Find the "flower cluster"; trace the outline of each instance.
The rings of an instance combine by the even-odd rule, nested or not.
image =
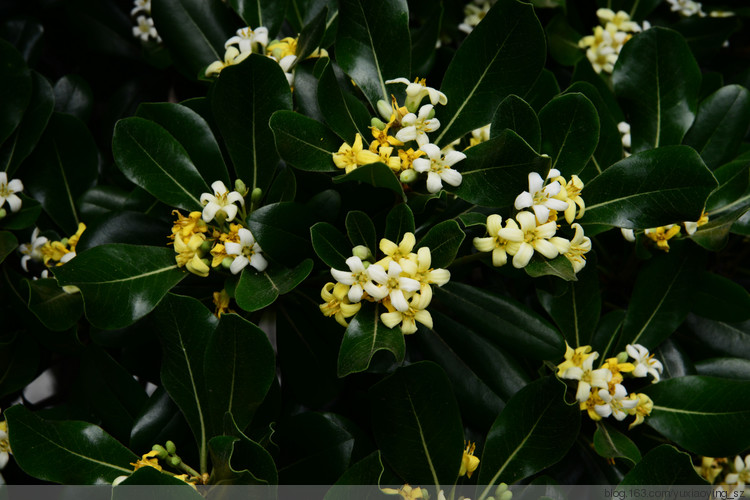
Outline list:
[[[640,393],[628,393],[623,384],[625,374],[635,377],[645,377],[651,374],[654,383],[659,381],[663,366],[646,348],[638,344],[626,345],[626,351],[615,357],[606,359],[598,368],[594,370],[594,362],[600,355],[596,352],[592,352],[590,346],[582,346],[574,349],[566,345],[565,361],[557,366],[557,374],[560,378],[577,381],[576,399],[582,411],[586,411],[591,419],[597,421],[611,416],[620,421],[631,415],[636,417],[628,428],[641,424],[653,409],[653,402],[647,395]],[[627,362],[629,356],[633,361]]]
[[[602,25],[594,27],[593,35],[583,37],[578,43],[579,48],[586,49],[586,56],[597,73],[605,72],[612,73],[615,64],[623,46],[632,37],[634,33],[642,31],[641,26],[631,20],[629,15],[623,11],[615,12],[609,9],[597,9],[597,15]]]
[[[173,239],[177,265],[201,277],[208,276],[210,269],[220,265],[236,274],[248,265],[259,271],[264,271],[268,263],[262,254],[262,250],[249,230],[241,223],[230,223],[237,218],[239,212],[241,222],[246,219],[245,200],[247,189],[242,181],[238,180],[235,184],[236,191],[229,191],[221,180],[211,184],[212,193],[203,193],[199,198],[204,207],[202,212],[194,211],[185,216],[175,209],[172,213],[177,216],[169,238]],[[228,310],[228,299],[214,297],[217,307],[217,315]]]
[[[76,247],[82,234],[86,228],[85,223],[79,223],[76,233],[68,238],[64,238],[58,241],[50,241],[47,237],[41,236],[39,228],[35,228],[31,236],[31,241],[20,245],[19,250],[22,255],[21,260],[21,265],[25,272],[31,272],[28,266],[30,261],[43,262],[44,266],[48,268],[63,265],[76,257]],[[48,272],[45,268],[41,274],[42,278],[48,278]]]
[[[4,469],[9,461],[12,452],[9,441],[7,421],[3,419],[0,423],[0,470]],[[0,480],[2,477],[0,474]]]
[[[289,86],[293,87],[294,76],[292,70],[297,61],[297,47],[299,35],[295,38],[289,37],[278,40],[269,41],[268,29],[263,26],[253,29],[249,26],[236,30],[236,35],[228,39],[225,43],[225,52],[224,61],[215,61],[208,66],[205,71],[205,76],[208,77],[219,74],[225,67],[238,64],[254,53],[266,56],[276,61],[285,73]],[[323,49],[317,49],[308,57],[327,57],[327,51]]]
[[[151,39],[161,43],[161,38],[154,26],[154,22],[151,16],[151,0],[134,0],[134,6],[130,13],[137,25],[132,27],[133,36],[140,39],[145,42]]]
[[[497,0],[473,0],[464,7],[464,13],[465,17],[463,22],[458,25],[458,29],[466,33],[471,33],[476,26],[481,22],[490,9]]]
[[[732,460],[724,458],[701,457],[701,461],[700,465],[694,467],[697,473],[702,477],[706,479],[709,483],[718,485],[717,491],[719,494],[713,496],[719,498],[730,498],[739,496],[735,492],[744,492],[746,485],[750,484],[750,455],[746,455],[744,459],[738,455]]]
[[[444,269],[435,269],[431,267],[431,253],[428,247],[419,248],[416,253],[411,252],[415,245],[415,236],[411,233],[405,233],[401,242],[397,244],[385,238],[381,239],[379,247],[386,256],[374,263],[368,248],[355,246],[354,255],[346,260],[348,270],[331,269],[331,273],[336,281],[327,283],[321,291],[321,298],[326,302],[320,305],[321,312],[328,317],[333,316],[341,326],[348,326],[346,319],[356,314],[360,309],[363,300],[382,303],[388,311],[380,315],[380,320],[390,329],[400,324],[402,334],[413,334],[417,331],[416,321],[432,329],[432,317],[427,309],[432,299],[432,285],[442,286],[450,280],[450,272]]]
[[[398,176],[401,182],[408,185],[416,181],[420,174],[426,174],[426,188],[431,193],[435,193],[443,189],[443,182],[455,187],[461,185],[462,175],[452,167],[466,157],[464,153],[448,148],[442,150],[436,145],[431,143],[428,134],[439,129],[440,123],[435,116],[434,105],[447,104],[447,97],[442,92],[427,86],[424,79],[416,79],[414,83],[405,78],[398,78],[385,82],[389,84],[398,83],[406,85],[406,98],[403,106],[399,106],[394,96],[390,105],[382,100],[378,102],[378,111],[387,124],[377,118],[372,119],[371,131],[373,136],[368,149],[365,149],[361,135],[357,133],[352,146],[345,142],[333,156],[335,166],[349,173],[360,166],[378,162],[384,163]],[[429,98],[430,104],[421,104],[425,97]]]
[[[3,171],[4,172],[0,172],[0,218],[4,218],[7,213],[2,207],[7,202],[10,208],[11,212],[18,212],[22,206],[22,199],[16,195],[24,189],[22,182],[17,179],[13,179],[8,183],[7,173]]]
[[[157,444],[152,447],[152,450],[145,454],[138,460],[130,465],[134,467],[134,471],[147,467],[153,468],[162,473],[169,475],[190,485],[194,488],[196,484],[205,484],[208,478],[208,474],[201,475],[196,470],[184,463],[180,457],[176,454],[176,446],[172,441],[169,441],[163,446]],[[115,486],[121,483],[129,477],[127,476],[120,476],[112,482]],[[182,473],[176,474],[165,469],[159,460],[170,467]]]
[[[655,244],[658,249],[669,252],[669,240],[681,234],[681,226],[678,224],[668,224],[668,225],[645,229],[643,234]],[[708,223],[709,219],[709,215],[704,211],[698,221],[686,221],[682,223],[688,236],[692,236],[696,232],[698,228]],[[625,239],[631,242],[635,241],[635,232],[631,229],[623,229],[621,231]]]
[[[585,236],[581,225],[572,221],[584,215],[585,204],[580,195],[584,183],[574,174],[567,182],[556,169],[552,169],[545,181],[536,171],[529,174],[529,189],[517,196],[514,206],[519,212],[515,215],[515,219],[506,219],[504,227],[501,215],[493,214],[488,217],[486,223],[488,236],[474,238],[473,245],[479,252],[492,252],[492,264],[497,267],[505,265],[509,256],[513,256],[512,263],[515,268],[524,268],[536,252],[549,259],[553,259],[561,255],[565,256],[571,263],[575,272],[579,272],[586,264],[585,256],[591,249],[591,240]],[[563,213],[565,220],[575,233],[571,240],[556,235],[558,228],[558,213]]]

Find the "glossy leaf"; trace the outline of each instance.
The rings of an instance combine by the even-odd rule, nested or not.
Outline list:
[[[249,26],[255,27],[264,26],[269,30],[270,39],[277,34],[283,23],[287,8],[288,0],[229,0],[229,4]]]
[[[398,178],[391,169],[382,163],[374,163],[358,167],[347,174],[338,176],[334,178],[334,183],[339,183],[355,181],[365,183],[375,187],[387,189],[404,198],[403,188]]]
[[[700,376],[687,376],[667,380],[651,385],[643,390],[655,403],[650,416],[646,418],[645,423],[678,445],[696,454],[707,456],[733,456],[750,447],[750,429],[744,424],[750,416],[750,382]]]
[[[409,484],[450,484],[454,482],[460,466],[464,442],[463,431],[458,406],[453,396],[450,383],[444,371],[436,364],[429,362],[419,362],[396,370],[392,375],[371,387],[369,393],[373,432],[379,448],[386,462]]]
[[[120,170],[135,184],[141,187],[166,204],[190,211],[203,209],[199,198],[202,193],[211,191],[193,163],[187,152],[173,136],[157,123],[137,117],[130,117],[119,121],[115,127],[113,139],[113,155]]]
[[[694,375],[697,373],[694,365],[688,354],[677,341],[676,339],[668,338],[660,344],[658,348],[654,351],[654,357],[662,362],[664,370],[661,374],[661,380],[686,376],[687,375]]]
[[[689,296],[691,313],[714,320],[729,323],[746,321],[750,318],[750,295],[745,288],[731,279],[706,271],[693,274],[690,281],[692,290]]]
[[[87,122],[91,114],[93,106],[93,94],[90,86],[85,79],[77,75],[66,75],[59,79],[55,84],[53,89],[55,102],[55,112],[69,114],[74,116],[83,122]]]
[[[306,23],[300,32],[299,37],[296,55],[298,61],[304,60],[319,47],[325,33],[327,26],[328,8],[324,6],[313,19]]]
[[[578,174],[586,165],[593,154],[598,144],[600,127],[598,114],[592,103],[583,94],[575,93],[569,93],[558,97],[549,102],[539,113],[539,119],[542,131],[542,151],[552,157],[552,168],[558,169],[566,178],[573,174]]]
[[[0,229],[5,229],[14,230],[25,229],[33,226],[41,213],[42,207],[40,203],[34,199],[20,193],[19,196],[22,201],[22,208],[17,212],[11,212],[6,208],[7,213],[6,217],[0,219]]]
[[[170,439],[178,443],[184,435],[186,441],[190,439],[190,431],[182,414],[177,406],[163,387],[158,387],[144,405],[141,410],[134,418],[130,435],[129,446],[135,450],[147,449],[155,443],[164,443]]]
[[[246,311],[254,311],[259,310],[273,303],[281,295],[288,293],[299,285],[310,273],[313,267],[312,259],[306,259],[292,269],[271,265],[266,271],[258,272],[248,266],[242,272],[236,291],[237,304]]]
[[[268,190],[263,202],[270,204],[291,201],[295,200],[297,187],[296,177],[294,171],[291,167],[285,167],[279,169],[277,174]]]
[[[434,298],[440,301],[441,305],[452,311],[452,316],[498,345],[533,359],[544,359],[555,360],[561,357],[565,350],[564,338],[546,321],[525,306],[508,297],[502,296],[464,284],[452,282],[433,290]]]
[[[257,467],[258,462],[264,459],[270,460],[270,464],[262,464],[273,466],[273,460],[266,450],[256,443],[246,438],[242,440],[234,436],[214,436],[209,443],[209,449],[211,456],[211,461],[214,466],[210,482],[217,485],[260,485],[269,484],[267,480],[257,477],[253,472]],[[242,458],[249,458],[248,462],[240,463]],[[246,457],[239,458],[243,450]]]
[[[90,249],[64,265],[54,269],[55,277],[61,286],[71,285],[79,287],[83,296],[86,316],[93,325],[105,329],[119,328],[130,325],[150,312],[171,288],[185,278],[185,271],[178,268],[174,260],[174,251],[168,248],[150,247],[119,244],[111,244]]]
[[[545,175],[549,169],[549,158],[541,157],[517,134],[511,130],[505,130],[496,137],[466,150],[466,158],[456,165],[456,169],[462,173],[462,184],[452,190],[455,194],[468,202],[484,206],[503,207],[512,205],[519,193],[528,189],[528,173],[535,172]]]
[[[635,154],[613,165],[585,186],[581,195],[586,201],[585,224],[603,224],[632,229],[643,229],[686,220],[699,220],[707,196],[718,184],[695,150],[682,146],[672,146]]]
[[[83,304],[80,293],[67,293],[60,287],[54,279],[41,279],[39,280],[25,280],[29,295],[28,302],[29,310],[48,328],[55,331],[64,331],[75,325],[83,312]]]
[[[692,124],[696,114],[698,93],[700,88],[701,72],[684,38],[676,32],[662,27],[656,27],[638,34],[624,46],[615,66],[612,78],[615,94],[624,104],[624,108],[629,114],[632,131],[632,151],[637,152],[662,146],[679,144]]]
[[[672,484],[677,485],[686,485],[690,484],[701,485],[707,484],[705,480],[698,475],[693,467],[691,458],[689,454],[679,451],[675,447],[668,445],[662,445],[653,449],[628,473],[619,486],[662,485]]]
[[[162,472],[152,467],[142,467],[130,475],[124,480],[118,484],[119,488],[112,488],[111,500],[125,500],[131,497],[134,493],[141,495],[145,498],[150,498],[143,493],[146,489],[144,486],[153,494],[164,500],[176,500],[180,499],[191,500],[198,500],[202,497],[192,486],[168,473]]]
[[[318,256],[326,265],[339,270],[346,271],[348,267],[345,261],[351,256],[351,250],[345,236],[334,226],[328,223],[320,222],[311,227],[310,230],[313,248]]]
[[[16,405],[2,412],[8,423],[14,459],[25,472],[33,477],[47,481],[69,484],[96,484],[104,482],[111,483],[117,476],[129,474],[132,470],[130,463],[136,461],[138,457],[97,426],[85,422],[69,420],[60,422],[43,420],[21,405]]]
[[[331,154],[336,152],[342,144],[338,136],[323,124],[305,116],[291,111],[282,110],[273,114],[269,122],[275,138],[276,147],[283,160],[301,170],[327,172],[338,171]]]
[[[4,397],[17,392],[25,387],[37,377],[37,372],[40,360],[40,349],[36,342],[31,336],[21,334],[10,340],[0,345],[0,366],[4,367],[0,377],[0,397]]]
[[[726,357],[721,358],[711,358],[696,363],[695,367],[698,374],[700,375],[741,380],[746,380],[750,379],[750,360],[740,358]]]
[[[626,436],[604,421],[597,422],[597,428],[593,437],[594,446],[598,454],[607,459],[622,458],[627,460],[636,465],[641,459],[641,454],[637,446]]]
[[[179,104],[163,102],[164,103],[143,103],[139,105],[136,115],[159,124],[175,138],[185,150],[198,171],[206,182],[210,184],[216,180],[222,180],[228,187],[232,186],[219,146],[209,125],[204,118],[194,111],[186,106]]]
[[[512,0],[499,0],[485,16],[483,20],[462,43],[448,67],[442,82],[441,90],[448,98],[448,104],[435,109],[441,124],[439,135],[433,140],[437,145],[444,146],[468,132],[491,122],[496,108],[504,98],[511,94],[522,95],[533,84],[543,67],[545,59],[545,48],[544,33],[531,5]]]
[[[378,100],[382,99],[390,103],[390,94],[386,88],[386,80],[409,76],[411,63],[410,42],[410,35],[408,27],[408,8],[405,0],[386,0],[376,3],[359,0],[341,0],[339,4],[339,26],[336,41],[337,62],[362,91],[374,109]]]
[[[388,328],[380,320],[380,314],[387,312],[384,308],[378,305],[363,304],[362,308],[350,321],[343,338],[339,352],[337,373],[339,377],[344,377],[350,374],[365,371],[370,365],[371,360],[377,351],[384,350],[390,351],[399,364],[403,361],[405,354],[405,340],[400,328]]]
[[[401,242],[406,232],[415,233],[415,225],[413,213],[407,204],[398,204],[388,214],[386,218],[386,223],[384,237],[397,244]]]
[[[0,86],[3,90],[5,97],[0,105],[0,145],[7,139],[21,122],[24,112],[29,104],[32,93],[31,74],[23,58],[11,44],[3,40],[0,43],[0,52],[3,64],[0,70]]]
[[[289,265],[295,265],[308,256],[311,247],[308,239],[309,229],[314,223],[308,209],[298,203],[288,202],[282,202],[264,206],[252,212],[247,221],[249,228],[265,254],[275,260],[279,260]]]
[[[433,226],[417,244],[416,248],[426,247],[430,249],[431,259],[431,268],[444,268],[449,266],[453,262],[464,239],[465,235],[456,221],[452,220],[447,220]]]
[[[356,134],[360,134],[366,143],[370,140],[371,135],[368,129],[370,125],[370,115],[364,104],[349,92],[341,89],[332,64],[328,64],[320,77],[317,92],[319,106],[327,124],[345,141],[351,144],[354,142]]]
[[[515,95],[511,94],[500,103],[492,120],[490,130],[490,138],[494,138],[500,135],[505,128],[512,130],[521,137],[536,151],[540,151],[541,145],[541,127],[536,113],[527,102]]]
[[[554,73],[548,69],[544,68],[532,86],[526,89],[526,92],[519,95],[538,113],[541,109],[545,105],[556,96],[560,94],[560,86]]]
[[[435,63],[436,57],[436,48],[439,42],[444,16],[444,7],[442,3],[439,4],[425,12],[426,16],[420,21],[418,29],[411,28],[411,35],[412,49],[411,59],[413,62],[411,72],[413,78],[428,74]],[[416,10],[413,4],[409,7],[412,13]]]
[[[583,58],[576,63],[572,77],[572,82],[585,82],[593,86],[598,92],[604,102],[608,112],[616,123],[626,119],[616,99],[612,89],[608,84],[593,68],[587,58]]]
[[[279,159],[269,121],[274,112],[284,109],[289,110],[292,106],[291,94],[287,80],[277,62],[270,58],[256,54],[252,54],[240,64],[222,70],[221,76],[214,84],[209,94],[213,114],[233,163],[236,176],[244,181],[251,191],[255,188],[267,189]]]
[[[564,256],[559,256],[551,260],[547,259],[540,255],[535,255],[528,264],[524,267],[524,271],[531,277],[550,276],[556,276],[566,281],[577,281],[577,276],[570,261]]]
[[[750,179],[748,172],[750,168],[750,158],[743,154],[732,161],[717,168],[713,173],[719,184],[719,185],[710,195],[706,203],[706,210],[709,212],[723,207],[731,203],[740,197],[747,189]]]
[[[41,203],[45,211],[66,233],[73,234],[77,230],[80,219],[77,207],[77,199],[95,183],[98,172],[98,152],[92,136],[84,124],[78,119],[69,115],[53,114],[46,131],[33,155],[27,160],[37,175],[28,178],[25,185],[31,195]]]
[[[0,231],[0,263],[2,263],[8,255],[12,253],[18,246],[18,241],[15,235],[8,231]]]
[[[728,241],[730,232],[742,233],[736,230],[738,223],[745,215],[750,208],[750,204],[743,204],[733,210],[717,212],[714,213],[714,217],[706,224],[700,227],[690,238],[702,247],[715,252],[722,250],[726,245]],[[731,208],[731,206],[726,207]]]
[[[565,385],[557,379],[548,377],[536,381],[526,386],[513,396],[499,415],[488,433],[481,459],[478,484],[488,486],[483,490],[482,497],[486,496],[493,486],[502,482],[514,483],[540,471],[556,463],[563,458],[576,439],[581,422],[580,411],[577,404],[569,405],[564,401]]]
[[[572,66],[585,55],[585,54],[578,45],[578,41],[583,37],[577,31],[570,26],[562,12],[551,19],[545,29],[548,42],[550,55],[561,64],[568,66]]]
[[[344,488],[337,488],[337,486],[350,485],[356,486],[381,484],[380,481],[384,468],[380,451],[378,449],[360,461],[354,464],[337,480],[334,486],[325,496],[323,500],[344,500],[351,497],[345,494],[351,490]],[[361,488],[358,495],[363,500],[368,500],[376,498],[383,494],[379,490],[376,494],[362,496]]]
[[[346,225],[347,235],[353,247],[354,246],[363,245],[367,247],[373,255],[377,254],[378,248],[376,241],[376,232],[375,227],[371,219],[365,212],[357,211],[350,211],[346,217]]]
[[[695,336],[714,351],[730,356],[735,356],[750,360],[750,321],[746,321],[741,323],[730,323],[723,321],[715,321],[690,314],[688,317],[686,323]]]

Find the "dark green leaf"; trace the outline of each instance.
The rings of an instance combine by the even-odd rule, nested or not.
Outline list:
[[[16,230],[29,228],[34,225],[42,210],[41,203],[21,193],[18,195],[22,201],[22,208],[17,212],[12,212],[6,208],[7,213],[6,217],[0,219],[0,229],[5,229]]]
[[[449,266],[453,262],[462,243],[465,237],[464,233],[457,222],[453,220],[447,220],[432,226],[425,236],[418,243],[415,248],[427,247],[430,249],[431,257],[431,268],[444,268]]]
[[[271,304],[281,295],[288,293],[299,285],[310,273],[313,267],[312,259],[306,259],[295,267],[290,269],[281,267],[272,264],[266,271],[258,272],[249,267],[244,269],[237,285],[236,296],[237,304],[246,311],[254,311],[259,310]]]
[[[135,184],[141,187],[166,204],[191,211],[203,209],[199,198],[203,192],[210,192],[209,187],[196,168],[185,149],[169,132],[156,123],[139,117],[130,117],[119,121],[115,127],[113,139],[113,155],[120,170]]]
[[[268,28],[270,37],[275,37],[283,23],[287,7],[288,0],[229,0],[229,4],[249,26],[256,28],[262,26]]]
[[[603,224],[632,229],[643,229],[681,221],[696,221],[700,216],[706,199],[717,183],[697,153],[691,148],[683,146],[671,146],[635,154],[613,165],[585,186],[581,195],[586,201],[585,224]]]
[[[8,255],[12,253],[18,246],[18,241],[15,235],[8,231],[0,231],[0,263],[2,263]]]
[[[4,40],[0,40],[0,58],[3,62],[0,68],[0,86],[3,90],[4,97],[0,106],[0,145],[4,142],[13,132],[20,123],[32,95],[32,77],[24,59],[12,45]]]
[[[80,293],[67,293],[60,287],[54,279],[41,279],[39,280],[25,280],[29,293],[28,303],[29,309],[48,328],[55,331],[64,331],[75,325],[83,312],[83,305]]]
[[[412,50],[411,59],[413,62],[411,72],[413,78],[418,78],[429,73],[435,63],[436,55],[436,49],[441,32],[444,10],[442,3],[440,3],[428,10],[427,16],[421,23],[418,29],[411,29]],[[415,8],[410,5],[410,9],[413,13]]]
[[[339,377],[344,377],[350,374],[366,370],[370,365],[371,360],[377,351],[386,350],[391,352],[399,364],[403,361],[405,353],[405,340],[400,328],[387,328],[379,319],[380,314],[388,311],[378,305],[364,304],[361,309],[351,320],[345,332],[339,352],[337,373]]]
[[[746,321],[741,323],[731,323],[720,321],[715,321],[690,314],[686,323],[695,336],[714,351],[730,356],[735,356],[744,358],[750,360],[750,321]]]
[[[374,163],[358,167],[347,174],[333,178],[334,183],[338,183],[354,181],[363,182],[372,186],[391,190],[402,198],[405,198],[402,185],[399,179],[389,167],[382,163]]]
[[[472,130],[490,123],[500,102],[510,94],[521,95],[533,84],[543,67],[545,59],[545,48],[544,33],[531,5],[511,0],[499,0],[461,45],[446,71],[441,90],[448,98],[447,105],[438,107],[436,111],[441,124],[440,133],[434,141],[438,145],[444,146]]]
[[[301,61],[305,59],[319,47],[324,35],[327,26],[328,8],[324,6],[313,19],[306,23],[299,36],[296,55],[297,61]]]
[[[337,486],[350,485],[356,486],[367,485],[379,485],[382,474],[384,469],[380,451],[378,449],[360,461],[354,464],[337,480],[334,486],[325,496],[323,500],[345,500],[351,497],[351,491],[347,488],[337,488]],[[374,495],[362,495],[361,487],[356,495],[363,500],[369,500],[377,498],[382,498],[382,493],[379,489]]]
[[[591,340],[592,350],[599,352],[601,359],[606,359],[618,353],[614,351],[616,342],[627,311],[617,309],[602,316]]]
[[[733,210],[713,212],[714,217],[710,219],[708,223],[700,227],[690,238],[699,245],[711,251],[720,251],[725,247],[729,238],[730,231],[742,234],[742,232],[737,230],[737,222],[741,220],[747,213],[750,208],[750,204],[745,200],[743,205],[735,206]],[[724,208],[732,208],[732,204]]]
[[[683,18],[671,26],[683,35],[696,58],[702,61],[708,61],[719,56],[719,51],[725,50],[724,45],[732,34],[741,28],[742,24],[738,16],[722,17],[706,17],[697,15]]]
[[[359,0],[340,0],[339,5],[339,26],[336,41],[337,62],[363,92],[374,109],[378,100],[382,99],[390,103],[390,94],[384,81],[410,75],[410,35],[408,27],[408,8],[406,0],[385,0],[375,3]]]
[[[634,465],[641,461],[641,454],[637,446],[626,436],[604,421],[598,421],[597,428],[594,434],[593,441],[596,452],[602,457],[611,459],[618,458],[623,458],[629,461]]]
[[[750,379],[750,360],[738,358],[712,358],[698,362],[695,366],[697,373],[701,375],[741,380],[746,380]]]
[[[572,66],[585,55],[584,51],[578,46],[578,42],[582,37],[567,21],[563,13],[555,15],[545,28],[550,55],[559,63],[568,66]]]
[[[55,277],[61,286],[71,285],[79,287],[83,296],[86,315],[90,322],[99,328],[108,329],[120,328],[129,325],[149,313],[159,302],[170,289],[184,278],[185,272],[177,267],[174,258],[174,251],[168,248],[114,244],[92,248],[64,265],[54,269]]]
[[[543,69],[534,83],[526,92],[521,95],[526,102],[538,113],[544,105],[556,96],[560,94],[560,87],[554,74],[549,69]]]
[[[484,498],[494,485],[501,482],[513,483],[538,472],[556,463],[563,458],[577,437],[581,419],[578,404],[568,405],[564,399],[566,386],[556,378],[549,377],[538,380],[526,386],[513,396],[498,417],[488,433],[484,451],[481,458],[478,485],[488,485],[481,494]]]
[[[526,141],[535,151],[539,151],[541,147],[541,129],[538,117],[532,107],[518,96],[511,94],[500,103],[492,120],[490,130],[490,138],[494,138],[500,135],[505,128],[512,130]]]
[[[655,358],[661,360],[663,367],[663,371],[661,375],[661,380],[672,378],[682,377],[688,375],[695,375],[696,371],[693,363],[686,351],[681,346],[677,341],[672,338],[668,338],[658,346],[654,353]]]
[[[338,170],[333,161],[332,153],[337,152],[342,143],[339,137],[323,124],[298,113],[291,111],[282,110],[274,113],[269,122],[275,138],[276,147],[283,160],[297,168],[308,171],[332,172]]]
[[[547,259],[540,255],[535,255],[529,263],[524,269],[527,274],[532,277],[549,276],[556,276],[567,281],[577,281],[578,279],[571,263],[566,256],[559,256],[551,260]]]
[[[690,484],[701,485],[708,484],[695,471],[689,454],[679,451],[675,447],[668,445],[661,445],[647,453],[639,463],[628,473],[619,486],[664,485],[686,485]]]
[[[496,137],[465,150],[467,157],[456,166],[462,175],[462,184],[453,190],[459,197],[471,203],[495,207],[511,206],[519,193],[528,189],[528,172],[538,172],[544,176],[548,172],[550,159],[540,156],[517,134],[511,130],[504,130]]]
[[[322,71],[330,62],[326,56],[319,58],[310,58],[299,62],[294,68],[294,90],[293,94],[294,108],[299,113],[319,122],[324,122],[324,115],[320,108],[318,101],[317,91],[319,84],[318,71]]]
[[[346,217],[346,225],[347,235],[353,247],[354,246],[363,245],[367,247],[373,255],[377,254],[378,248],[376,241],[376,231],[373,223],[369,216],[364,212],[358,211],[350,211]]]
[[[4,397],[23,389],[37,377],[40,357],[40,350],[32,335],[19,334],[10,342],[5,342],[0,347],[0,381],[0,397]]]
[[[133,472],[130,463],[135,461],[138,457],[97,426],[85,422],[75,421],[56,422],[43,420],[22,406],[16,405],[2,412],[8,423],[10,440],[14,458],[23,471],[31,476],[47,481],[69,484],[96,484],[104,482],[111,483],[115,478]]]
[[[296,196],[296,177],[292,168],[288,167],[280,168],[277,174],[268,190],[263,202],[268,204],[273,203],[285,202],[294,200]]]
[[[731,203],[741,196],[746,191],[750,179],[748,175],[748,170],[750,167],[750,157],[743,155],[734,160],[716,169],[713,173],[719,184],[719,185],[710,195],[706,203],[706,210],[710,212],[723,207]]]
[[[554,98],[538,113],[542,131],[542,152],[552,157],[552,163],[551,167],[559,170],[563,176],[568,177],[573,174],[577,174],[585,167],[595,150],[599,139],[599,120],[597,112],[592,103],[583,94],[571,93]]]
[[[218,485],[262,485],[270,482],[256,476],[252,471],[257,471],[259,462],[264,462],[265,469],[274,471],[271,476],[275,477],[276,473],[272,458],[265,449],[257,443],[245,437],[244,440],[234,436],[216,436],[209,441],[209,449],[213,468],[209,482]]]
[[[459,215],[459,219],[465,227],[478,226],[486,226],[486,222],[487,216],[481,213],[472,212]]]
[[[452,311],[452,316],[498,345],[533,359],[544,359],[555,360],[562,356],[565,350],[565,345],[562,335],[558,332],[546,321],[530,309],[512,299],[459,283],[448,283],[442,287],[434,289],[434,297],[440,301],[441,305]]]
[[[688,296],[690,311],[697,315],[717,321],[721,321],[729,323],[750,320],[750,295],[745,288],[734,281],[719,275],[706,271],[701,271],[692,275],[690,281],[691,291]]]
[[[279,159],[274,143],[273,134],[269,124],[270,117],[275,111],[292,108],[292,99],[288,83],[284,74],[277,62],[270,58],[256,54],[252,54],[240,64],[225,69],[213,86],[209,95],[212,111],[234,166],[236,176],[244,181],[250,190],[258,187],[264,190],[268,187]]]
[[[135,450],[147,450],[155,443],[165,443],[168,439],[179,443],[184,435],[186,441],[190,439],[190,432],[183,415],[163,387],[159,387],[153,394],[135,417],[133,423],[130,435],[129,446]]]
[[[163,103],[143,103],[139,105],[136,115],[154,122],[160,125],[174,137],[186,151],[201,176],[209,183],[219,180],[223,181],[228,187],[232,185],[219,146],[209,125],[199,114],[186,106],[180,104],[161,102]]]
[[[256,210],[249,216],[247,221],[249,228],[263,250],[263,252],[275,260],[279,260],[289,265],[295,265],[300,261],[308,256],[311,248],[307,237],[310,228],[314,223],[309,210],[302,205],[291,202],[282,202],[264,206]]]
[[[615,66],[612,78],[616,96],[624,102],[624,107],[630,118],[629,122],[632,128],[632,151],[637,152],[662,146],[680,144],[685,134],[694,121],[701,78],[700,70],[684,38],[676,32],[662,27],[656,27],[638,34],[624,46]]]
[[[346,271],[348,267],[345,261],[351,256],[351,251],[346,237],[335,227],[329,223],[321,222],[314,225],[310,230],[313,248],[318,256],[326,265],[336,269]]]
[[[87,122],[91,114],[93,106],[93,94],[90,85],[81,77],[77,75],[66,75],[58,80],[53,88],[55,103],[55,112],[73,115],[83,122]]]
[[[414,217],[410,208],[405,204],[398,204],[388,214],[386,218],[386,223],[384,237],[397,244],[399,244],[406,233],[415,233],[415,226]]]
[[[733,456],[747,449],[750,445],[750,428],[742,423],[750,419],[750,382],[700,376],[688,376],[666,380],[652,385],[643,390],[655,403],[650,416],[646,418],[645,423],[678,445],[691,452],[701,455],[715,457]]]
[[[396,370],[393,374],[372,387],[369,392],[373,432],[383,457],[406,482],[412,484],[452,484],[456,479],[461,462],[464,439],[459,409],[452,392],[450,382],[444,371],[436,364],[429,362],[419,362]]]
[[[36,175],[27,179],[25,186],[31,195],[41,203],[46,213],[67,233],[73,234],[81,221],[76,206],[77,199],[95,183],[98,172],[98,152],[92,136],[84,124],[72,115],[57,114],[52,115],[47,129],[34,153],[28,160]]]
[[[595,72],[591,64],[587,58],[582,58],[575,66],[572,78],[572,82],[585,82],[590,84],[597,90],[614,122],[617,123],[624,120],[625,116],[619,106],[611,88],[605,79]],[[600,119],[602,113],[605,108],[597,108],[600,114]],[[589,95],[581,89],[575,90],[581,92],[591,98]]]
[[[358,132],[367,143],[371,135],[368,129],[370,125],[370,115],[363,103],[348,91],[342,91],[335,74],[333,64],[328,64],[320,78],[317,91],[318,101],[321,111],[328,125],[343,139],[349,143],[353,143]]]

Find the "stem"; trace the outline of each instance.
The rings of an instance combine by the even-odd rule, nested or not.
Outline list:
[[[179,466],[180,469],[188,474],[192,477],[201,477],[201,474],[197,471],[182,461]],[[203,461],[203,455],[200,460]]]

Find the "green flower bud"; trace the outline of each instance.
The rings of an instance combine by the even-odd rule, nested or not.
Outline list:
[[[7,212],[4,208],[0,208],[0,219],[1,219],[7,216]]]
[[[414,96],[414,97],[408,95],[404,104],[408,111],[412,113],[417,113],[420,104],[422,100],[422,97]]]
[[[511,491],[505,491],[499,498],[498,500],[512,500],[510,499],[514,496],[513,495]]]
[[[372,258],[372,254],[370,250],[367,246],[362,245],[358,245],[352,249],[353,255],[359,258],[363,261],[368,260]]]
[[[162,460],[166,459],[168,455],[168,453],[166,449],[162,446],[158,444],[156,444],[152,446],[152,450],[158,452],[158,453],[157,457]]]
[[[495,491],[495,496],[499,497],[504,493],[508,491],[508,486],[505,482],[501,482],[497,487]]]
[[[421,488],[422,496],[424,500],[429,500],[430,496],[428,490],[424,488]]]
[[[243,197],[247,195],[248,191],[248,189],[244,182],[240,179],[239,178],[235,180],[235,191],[236,191],[242,195]]]
[[[68,238],[62,238],[60,241],[61,244],[65,246],[67,246],[69,242]]]
[[[431,119],[434,118],[435,114],[435,111],[434,106],[430,111],[427,116],[427,119]]]
[[[210,251],[212,247],[213,243],[214,242],[209,241],[205,241],[200,245],[199,250],[201,254],[204,254]]]
[[[201,260],[209,269],[211,265],[211,264],[210,260],[206,258],[202,258]]]
[[[618,363],[623,363],[627,362],[628,358],[628,356],[627,352],[623,351],[623,352],[618,353],[616,358],[617,358]]]
[[[221,264],[223,268],[228,269],[229,269],[234,259],[233,257],[226,257],[222,260]]]
[[[181,458],[177,456],[170,456],[167,460],[168,464],[174,467],[178,467],[182,462]]]
[[[371,126],[376,128],[380,130],[382,130],[385,128],[386,124],[382,121],[376,117],[372,117],[371,120]]]
[[[390,104],[384,100],[380,99],[376,104],[378,112],[384,120],[389,120],[392,113],[392,108]]]
[[[263,193],[261,189],[260,188],[256,188],[252,190],[251,199],[251,203],[254,205],[258,204],[261,200]]]
[[[167,441],[165,446],[168,453],[174,455],[176,452],[176,445],[170,440],[171,441]]]
[[[410,184],[417,180],[418,176],[417,172],[412,169],[408,169],[401,172],[399,177],[401,182],[405,184]]]

